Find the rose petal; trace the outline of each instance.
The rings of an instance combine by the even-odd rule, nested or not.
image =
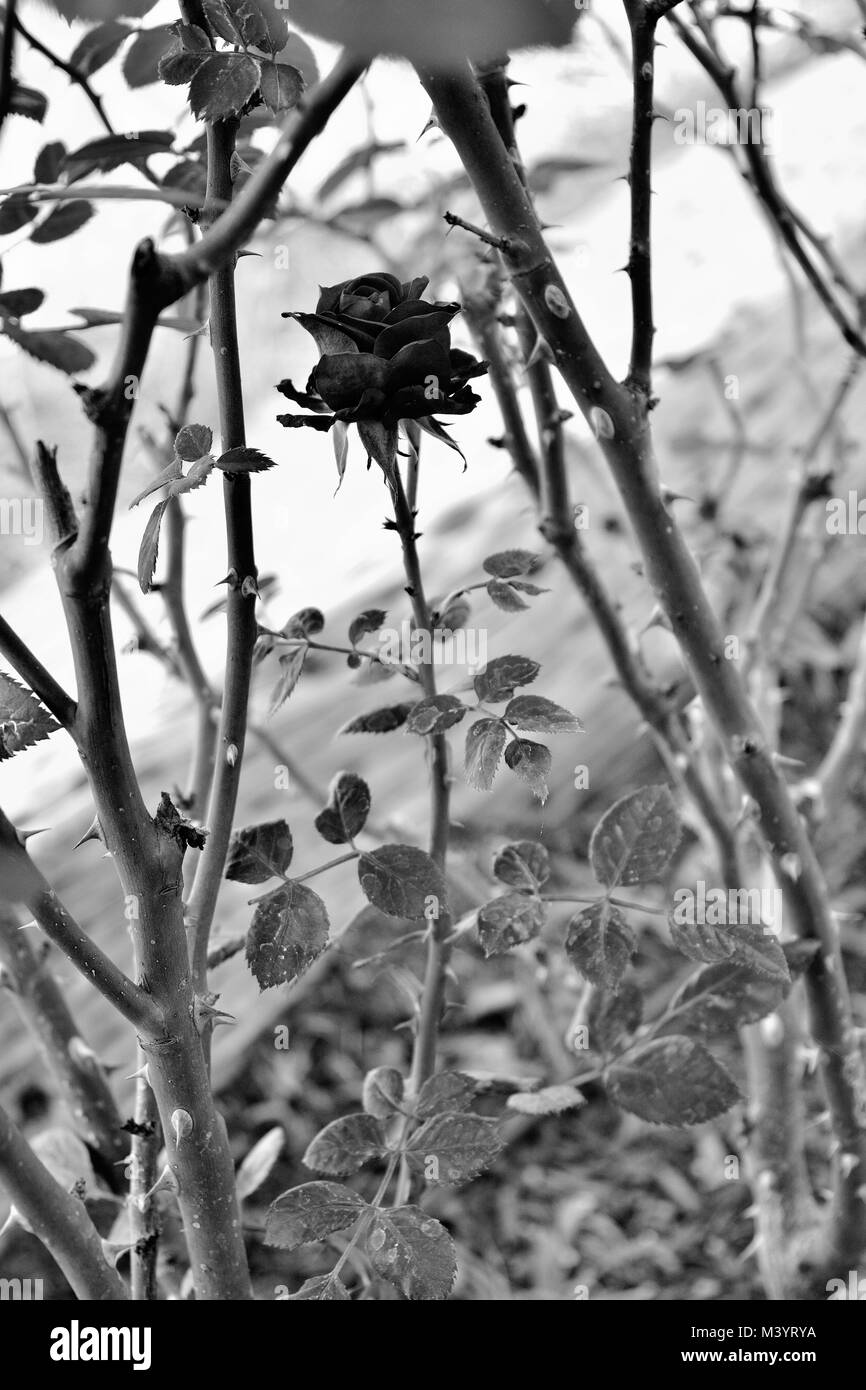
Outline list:
[[[279,423],[288,428],[308,427],[320,431],[329,431],[334,422],[336,417],[332,415],[304,415],[280,414],[276,418]]]
[[[450,360],[452,375],[452,382],[461,385],[474,378],[486,375],[489,367],[487,362],[478,360],[471,354],[462,350],[452,348],[450,354]]]
[[[388,375],[388,366],[382,359],[367,353],[323,355],[313,374],[316,389],[324,401],[334,410],[342,410],[356,406],[364,391],[369,388],[384,389]]]
[[[367,387],[363,392],[358,402],[354,406],[337,411],[338,418],[347,423],[357,423],[361,421],[383,420],[385,416],[388,399],[383,390],[373,387]]]
[[[404,298],[408,300],[420,300],[429,283],[429,276],[420,276],[409,282],[403,284],[402,289]]]
[[[320,314],[334,311],[339,302],[341,296],[348,286],[355,282],[348,280],[329,287],[320,287],[320,293],[316,308],[316,312]]]
[[[439,398],[444,397],[450,387],[450,364],[448,351],[440,342],[428,338],[408,343],[395,354],[388,365],[387,378],[388,392],[392,394],[404,386],[422,385],[438,394],[428,396],[428,414],[438,409]]]
[[[403,302],[390,312],[385,321],[386,326],[404,320],[402,319],[429,314],[439,314],[448,313],[448,322],[460,312],[460,305],[455,303],[441,302],[432,303],[424,300],[413,300]]]
[[[375,321],[366,321],[348,316],[335,313],[316,316],[320,322],[331,326],[345,337],[355,344],[356,349],[366,353],[371,351],[376,338],[381,330],[381,324]],[[336,352],[344,349],[337,348]]]
[[[434,312],[423,316],[410,317],[384,328],[375,341],[373,350],[378,356],[391,359],[405,346],[424,340],[434,340],[447,350],[450,348],[450,335],[448,329],[449,317],[447,313],[438,313]]]
[[[287,398],[308,409],[321,413],[327,409],[320,398],[308,391],[304,392],[298,391],[290,379],[284,379],[276,385],[276,389]]]
[[[338,318],[346,316],[365,321],[383,322],[391,310],[390,296],[384,292],[375,292],[367,296],[343,291],[337,309],[333,311]]]
[[[338,324],[327,319],[318,314],[314,315],[294,312],[282,316],[295,319],[315,340],[320,353],[354,353],[358,351],[358,347],[351,337],[340,328]]]

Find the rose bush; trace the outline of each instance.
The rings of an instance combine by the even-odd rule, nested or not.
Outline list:
[[[430,302],[421,297],[429,282],[424,276],[403,284],[389,273],[372,273],[322,289],[315,314],[293,312],[282,315],[298,321],[313,337],[322,355],[302,393],[287,378],[276,388],[287,397],[315,413],[278,415],[283,426],[329,430],[336,421],[356,424],[369,451],[383,463],[381,440],[394,435],[401,420],[411,420],[452,447],[456,447],[433,414],[463,415],[472,411],[481,399],[466,383],[488,370],[474,355],[451,346],[450,323],[462,308],[458,303]]]

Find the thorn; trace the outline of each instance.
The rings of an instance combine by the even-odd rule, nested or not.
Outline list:
[[[98,817],[95,817],[84,834],[72,848],[77,849],[85,843],[92,840],[97,840],[105,844],[104,837]]]
[[[680,494],[662,485],[661,494],[663,504],[667,507],[678,501],[689,501],[690,503],[697,504],[694,498],[685,494]]]
[[[653,609],[651,616],[640,632],[642,634],[656,627],[668,631],[672,630],[670,621],[660,606],[656,605]]]
[[[127,1076],[125,1079],[135,1079],[142,1078],[146,1081],[148,1085],[151,1085],[147,1062],[142,1067]]]
[[[17,832],[19,842],[22,846],[26,846],[27,841],[33,837],[47,832],[49,828],[45,827],[32,830],[22,831]]]
[[[237,744],[231,743],[227,746],[225,756],[226,762],[230,767],[234,767],[237,763],[239,754]]]
[[[529,357],[525,363],[525,370],[528,371],[540,363],[544,362],[551,363],[555,362],[555,358],[552,350],[546,340],[540,334],[538,336]]]
[[[261,598],[256,576],[247,576],[242,580],[241,591],[243,597],[255,596],[258,600]]]
[[[176,1176],[170,1167],[166,1164],[156,1181],[148,1192],[138,1197],[139,1210],[145,1211],[147,1204],[159,1190],[164,1190],[170,1191],[176,1194],[179,1192],[179,1184]]]
[[[237,587],[238,575],[235,569],[233,567],[224,578],[219,581],[217,581],[215,587],[225,584],[232,588]]]
[[[175,1137],[176,1147],[180,1147],[182,1139],[190,1134],[193,1128],[193,1118],[187,1110],[179,1108],[173,1111],[170,1120],[171,1127]]]
[[[229,1013],[216,1009],[214,1005],[220,996],[216,994],[210,994],[205,996],[196,995],[193,1007],[193,1018],[197,1030],[201,1035],[207,1027],[227,1026],[236,1022],[236,1018]]]

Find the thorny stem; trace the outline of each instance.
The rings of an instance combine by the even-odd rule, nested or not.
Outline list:
[[[21,929],[17,916],[0,904],[0,961],[7,973],[16,1004],[43,1051],[71,1115],[77,1132],[101,1159],[112,1186],[117,1187],[119,1178],[112,1166],[125,1157],[128,1145],[121,1129],[121,1118],[102,1065],[81,1036],[51,966],[47,943],[33,944],[31,931]]]
[[[36,1155],[4,1110],[0,1107],[0,1176],[15,1206],[57,1262],[78,1298],[93,1301],[125,1301],[128,1295],[122,1279],[107,1263],[104,1257],[100,1238],[81,1200],[63,1189]]]
[[[451,922],[450,914],[440,904],[440,913],[430,928],[423,989],[414,1046],[410,1087],[416,1094],[435,1069],[438,1030],[443,1009],[448,965],[451,952],[449,941]],[[415,517],[409,505],[398,469],[395,464],[391,488],[396,526],[401,541],[405,574],[416,627],[421,632],[433,632],[430,608],[426,599],[416,541]],[[431,792],[431,826],[430,855],[440,868],[445,868],[450,828],[450,782],[447,739],[442,733],[429,735]],[[432,659],[419,664],[419,677],[426,697],[436,696],[435,670]]]
[[[455,146],[479,196],[492,231],[511,240],[504,259],[518,293],[553,353],[559,370],[590,425],[602,410],[609,427],[596,432],[640,545],[647,577],[668,617],[726,757],[755,804],[763,834],[797,934],[821,944],[806,974],[812,1033],[821,1056],[821,1069],[838,1146],[835,1162],[835,1192],[817,1263],[831,1268],[840,1260],[858,1258],[866,1236],[866,1207],[858,1193],[866,1166],[866,1079],[853,1024],[835,923],[821,869],[788,787],[776,765],[763,728],[734,664],[725,658],[723,637],[702,585],[696,564],[662,495],[647,417],[647,399],[614,381],[582,321],[546,245],[537,218],[493,124],[485,98],[467,70],[450,74],[421,73],[442,127]]]
[[[208,810],[209,834],[197,871],[187,913],[187,926],[194,983],[198,994],[207,993],[207,957],[208,943],[232,830],[242,765],[256,628],[256,570],[252,523],[250,476],[225,474],[223,482],[229,573],[234,576],[228,586],[225,684],[216,764]],[[210,325],[220,417],[222,450],[245,446],[246,438],[238,339],[233,262],[229,260],[210,279]],[[209,196],[227,201],[231,196],[231,158],[235,144],[236,122],[226,121],[207,125]]]
[[[134,1301],[154,1301],[157,1296],[156,1268],[158,1248],[158,1231],[155,1195],[150,1195],[157,1179],[157,1162],[161,1141],[159,1115],[153,1091],[145,1076],[137,1076],[136,1083],[134,1123],[135,1127],[132,1141],[129,1198],[130,1234],[134,1244],[130,1258],[131,1296]],[[146,1064],[146,1055],[139,1048],[138,1059],[139,1069]]]

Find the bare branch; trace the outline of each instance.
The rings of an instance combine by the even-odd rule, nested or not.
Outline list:
[[[34,947],[31,931],[21,930],[18,917],[0,903],[0,959],[9,977],[9,985],[22,1016],[35,1037],[58,1084],[78,1133],[92,1149],[103,1157],[107,1168],[123,1159],[129,1144],[121,1130],[121,1118],[100,1062],[81,1036],[48,961],[49,947],[42,941]]]
[[[26,684],[64,728],[71,729],[76,716],[76,704],[30,650],[5,619],[0,614],[0,653],[18,673]]]
[[[97,1301],[126,1301],[126,1287],[118,1274],[105,1261],[100,1238],[79,1198],[64,1191],[41,1162],[4,1110],[0,1107],[0,1180],[20,1213],[57,1262],[79,1299]]]
[[[47,59],[53,66],[67,75],[74,84],[80,87],[98,116],[108,134],[114,134],[115,130],[106,113],[101,99],[96,93],[87,79],[76,67],[62,59],[25,27],[19,18],[14,16],[14,27],[32,49]],[[14,13],[11,5],[7,10],[7,27]]]
[[[651,371],[654,334],[651,247],[651,211],[652,205],[651,172],[652,135],[655,116],[653,106],[656,14],[641,0],[624,0],[631,31],[632,45],[633,115],[629,175],[631,214],[630,250],[627,268],[631,284],[632,306],[632,340],[628,378],[630,384],[649,398],[652,392]]]
[[[85,978],[136,1028],[160,1034],[163,1022],[161,1014],[152,997],[132,981],[86,934],[72,917],[30,858],[9,819],[0,810],[0,858],[3,868],[3,896],[7,901],[26,905],[39,927]]]

